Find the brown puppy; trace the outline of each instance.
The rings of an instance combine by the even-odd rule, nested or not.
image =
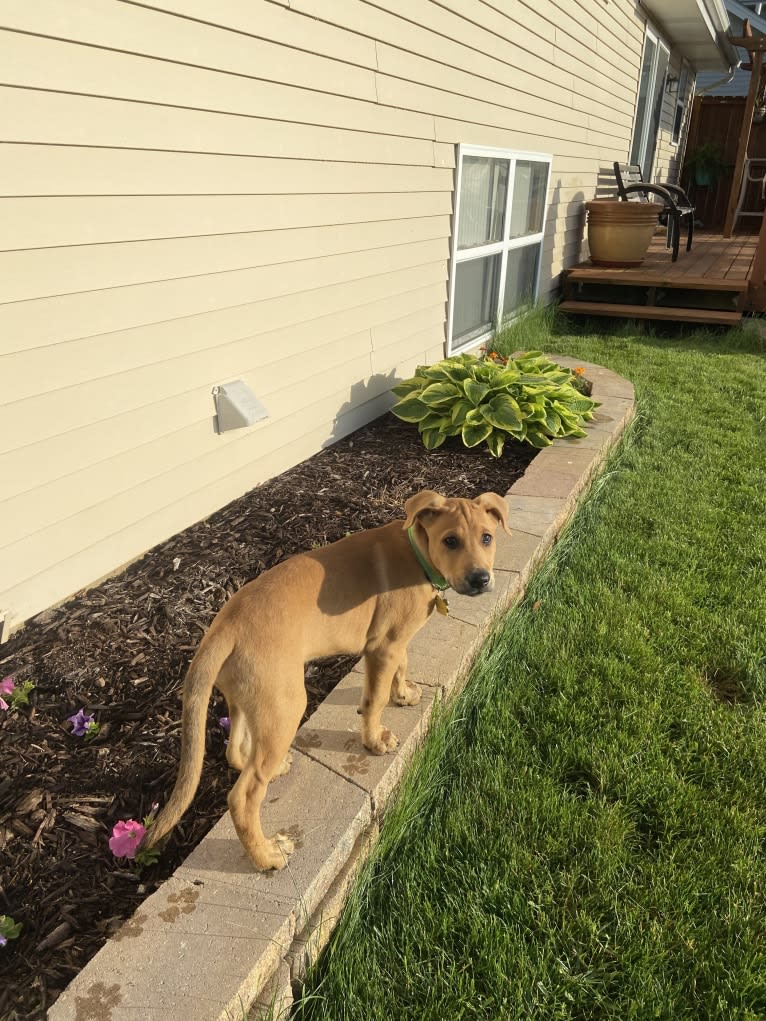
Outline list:
[[[237,833],[256,869],[281,869],[293,847],[282,833],[266,839],[261,827],[260,810],[269,780],[290,769],[289,749],[306,706],[303,665],[311,660],[334,655],[364,653],[366,672],[362,702],[362,742],[375,755],[395,749],[399,740],[381,724],[381,713],[390,698],[398,705],[416,705],[421,697],[420,688],[406,680],[407,646],[441,600],[436,586],[472,596],[488,591],[493,587],[494,534],[499,523],[508,531],[506,502],[494,493],[486,493],[473,500],[447,498],[426,490],[405,502],[406,520],[353,534],[326,547],[291,557],[244,586],[218,613],[192,661],[184,684],[181,753],[178,777],[172,795],[146,836],[144,847],[152,847],[170,831],[190,805],[199,782],[204,754],[206,709],[214,684],[228,702],[231,725],[227,756],[230,765],[242,772],[227,799]]]

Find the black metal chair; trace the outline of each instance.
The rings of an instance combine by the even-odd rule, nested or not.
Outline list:
[[[660,185],[644,182],[640,166],[636,164],[622,164],[614,161],[614,170],[620,199],[627,201],[635,200],[649,202],[648,195],[655,195],[662,199],[664,204],[659,216],[660,222],[667,227],[667,246],[673,249],[672,261],[676,261],[678,257],[681,221],[688,220],[688,230],[686,250],[691,250],[694,230],[694,219],[695,209],[685,192],[680,186],[669,184]]]

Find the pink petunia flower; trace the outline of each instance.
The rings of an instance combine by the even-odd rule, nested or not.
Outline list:
[[[0,710],[6,711],[9,709],[9,705],[1,696],[0,698]]]
[[[114,826],[109,843],[109,847],[115,857],[131,859],[135,858],[137,849],[146,833],[145,827],[139,822],[135,820],[118,821]]]
[[[12,674],[0,680],[0,694],[12,694],[16,688]]]

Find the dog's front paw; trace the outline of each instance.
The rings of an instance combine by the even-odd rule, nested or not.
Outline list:
[[[392,692],[392,700],[396,705],[403,706],[412,706],[416,705],[421,701],[422,693],[420,686],[406,680],[402,685]]]
[[[386,728],[381,728],[376,737],[364,741],[365,746],[374,754],[378,755],[382,755],[397,748],[399,744],[399,740],[391,731]]]
[[[267,840],[261,845],[256,850],[252,855],[253,862],[258,870],[262,871],[283,869],[287,863],[288,858],[294,849],[294,843],[286,834],[278,833],[272,838]]]

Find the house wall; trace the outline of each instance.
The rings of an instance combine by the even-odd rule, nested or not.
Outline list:
[[[634,1],[522,0],[289,0],[160,0],[156,2],[4,0],[0,36],[0,167],[0,610],[7,634],[25,619],[118,568],[156,544],[385,410],[392,381],[443,355],[456,142],[554,153],[542,286],[544,295],[581,251],[583,201],[592,197],[600,174],[628,152],[643,37],[643,21]],[[260,425],[219,436],[214,432],[212,386],[244,378],[271,413]]]

